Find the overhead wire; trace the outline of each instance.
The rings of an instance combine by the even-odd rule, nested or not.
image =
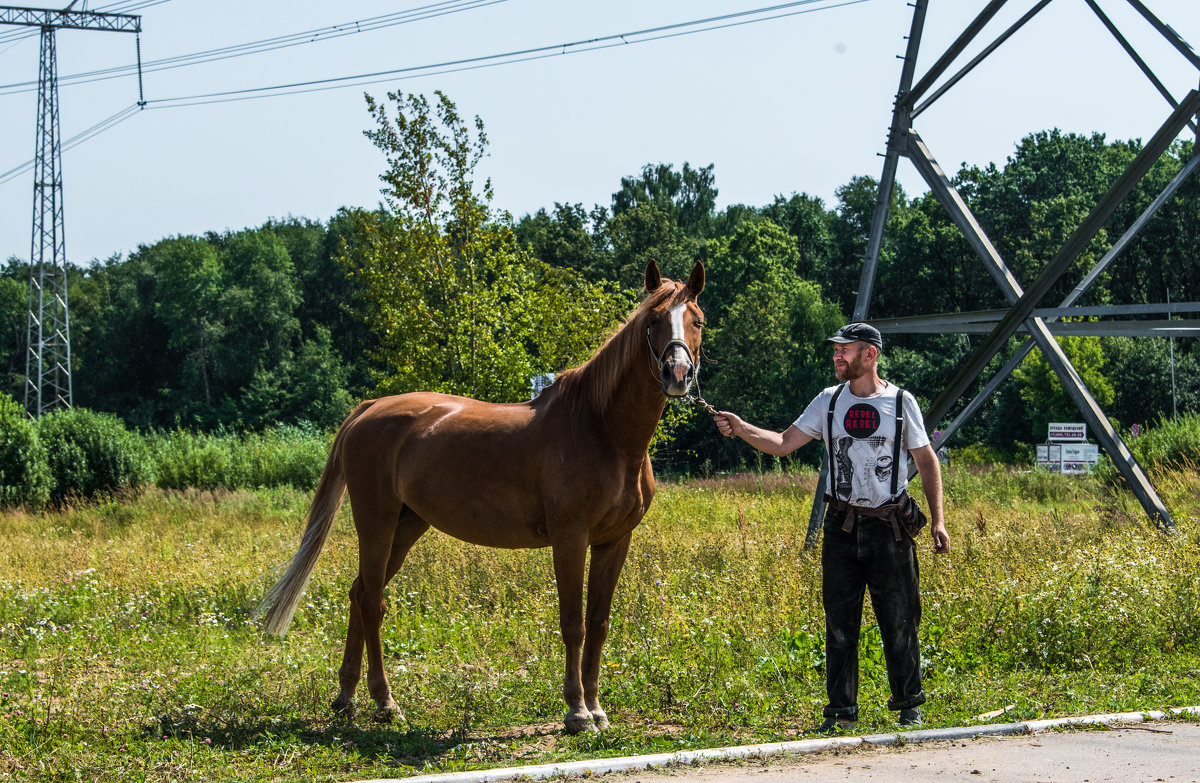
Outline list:
[[[341,77],[334,77],[276,85],[149,100],[146,108],[162,109],[290,95],[360,86],[387,81],[414,78],[493,67],[696,34],[864,3],[871,0],[843,0],[831,3],[827,0],[794,0],[782,4],[567,43],[544,46],[493,54]],[[818,8],[803,8],[821,2],[829,3]]]
[[[164,109],[249,100],[347,88],[375,83],[487,68],[673,38],[865,3],[872,0],[794,0],[787,3],[572,42],[382,71],[263,87],[239,89],[172,98],[148,100],[127,107],[64,142],[63,150],[70,149],[120,124],[143,108]],[[32,169],[35,161],[31,160],[0,174],[1,185]],[[138,8],[170,0],[139,0]],[[807,8],[821,2],[828,3],[817,8]],[[505,0],[484,0],[489,3]]]
[[[88,128],[65,140],[61,144],[61,151],[69,150],[114,127],[139,112],[140,108],[136,103],[130,105]],[[20,165],[0,174],[0,186],[16,178],[33,169],[35,160],[28,160]]]
[[[509,0],[440,0],[433,3],[393,13],[351,21],[259,40],[143,62],[141,72],[148,73],[198,65],[239,57],[319,42],[459,13],[501,3]],[[124,77],[135,72],[138,66],[131,64],[85,72],[58,76],[60,86],[68,86]],[[0,95],[29,91],[36,88],[37,81],[0,84]]]

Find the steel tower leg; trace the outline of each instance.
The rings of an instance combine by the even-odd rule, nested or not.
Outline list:
[[[42,27],[34,177],[33,229],[31,242],[27,336],[25,403],[27,413],[33,418],[56,408],[69,408],[72,404],[69,325],[62,185],[59,109],[56,60],[55,27]]]

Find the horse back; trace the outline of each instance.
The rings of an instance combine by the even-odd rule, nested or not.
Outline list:
[[[564,408],[545,395],[532,403],[496,404],[451,395],[423,392],[378,399],[361,404],[343,425],[338,446],[356,519],[360,508],[378,509],[383,515],[398,515],[405,506],[442,531],[475,544],[504,547],[549,546],[565,527],[586,526],[590,543],[618,537],[637,525],[649,504],[654,484],[644,454],[634,457],[605,446],[603,434],[594,432],[590,422],[574,420]]]

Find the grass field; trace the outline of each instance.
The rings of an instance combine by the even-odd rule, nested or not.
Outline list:
[[[44,514],[4,513],[0,523],[0,779],[24,781],[334,781],[785,739],[817,721],[824,698],[818,551],[803,546],[814,475],[767,473],[664,486],[635,540],[617,593],[601,688],[614,728],[600,735],[568,737],[560,733],[562,655],[550,551],[502,551],[466,546],[433,532],[420,542],[390,589],[384,641],[389,675],[407,723],[373,724],[364,686],[357,719],[336,719],[330,712],[346,624],[346,594],[355,572],[354,535],[347,516],[338,524],[286,640],[264,638],[250,617],[254,604],[299,541],[308,494],[291,490],[221,493],[151,491],[139,497]],[[947,509],[954,550],[948,557],[922,552],[927,726],[974,724],[979,714],[1013,705],[1001,720],[1200,704],[1200,476],[1188,469],[1154,478],[1179,527],[1170,537],[1149,526],[1134,499],[1091,478],[953,468],[946,472]],[[891,729],[882,656],[868,611],[862,651],[861,730]]]

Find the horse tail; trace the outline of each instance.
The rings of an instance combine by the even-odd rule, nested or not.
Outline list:
[[[371,405],[369,401],[363,403],[345,420],[333,442],[330,454],[313,497],[301,543],[297,552],[287,564],[285,573],[267,592],[259,605],[256,616],[262,617],[265,633],[278,636],[285,635],[337,516],[346,492],[346,482],[341,463],[341,450],[348,426]]]

